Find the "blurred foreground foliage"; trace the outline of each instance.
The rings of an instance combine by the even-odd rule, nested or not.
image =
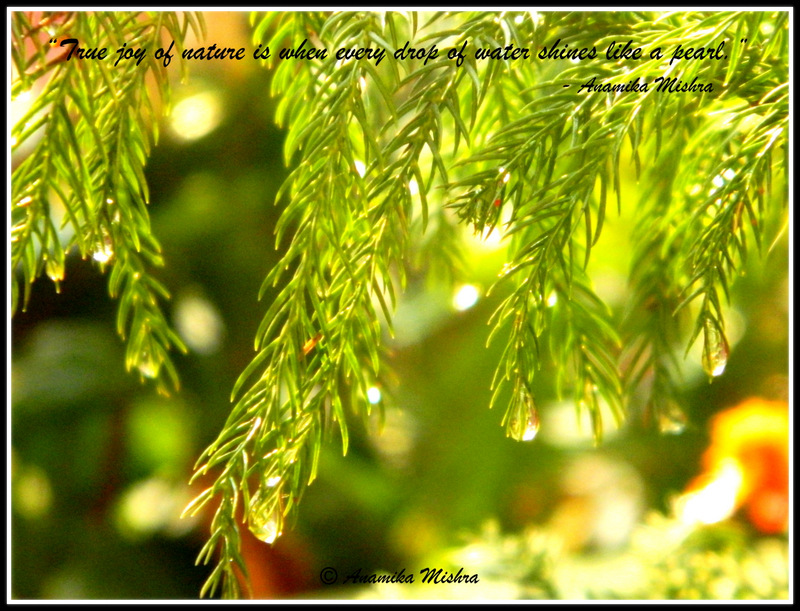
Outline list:
[[[436,600],[479,599],[530,600],[787,600],[789,595],[788,544],[784,539],[762,539],[757,541],[740,529],[717,525],[691,529],[659,514],[651,514],[634,533],[631,546],[621,553],[602,553],[579,559],[564,555],[559,548],[559,540],[540,530],[530,529],[518,535],[501,534],[496,523],[489,523],[462,545],[438,551],[420,560],[420,567],[443,568],[442,579],[461,574],[479,574],[479,583],[422,583],[426,573],[414,572],[414,584],[380,583],[361,590],[356,598],[389,600],[418,599]]]

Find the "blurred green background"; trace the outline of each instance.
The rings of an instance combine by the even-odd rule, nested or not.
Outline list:
[[[623,575],[644,524],[658,531],[656,516],[675,519],[672,502],[702,470],[701,455],[710,442],[710,418],[752,396],[788,401],[788,239],[785,233],[769,256],[751,258],[747,275],[737,280],[728,319],[733,349],[726,373],[709,385],[696,350],[687,358],[683,405],[690,422],[681,434],[667,435],[635,426],[608,432],[602,446],[593,449],[588,425],[578,426],[573,405],[556,400],[553,369],[546,365],[538,378],[542,429],[534,443],[518,443],[505,437],[500,411],[489,411],[489,387],[502,342],[486,349],[487,321],[504,292],[482,297],[504,262],[501,245],[485,244],[465,232],[466,272],[453,283],[432,284],[413,274],[396,316],[397,337],[387,343],[396,384],[383,390],[388,408],[381,436],[354,419],[351,449],[344,459],[336,434],[326,445],[317,479],[302,500],[299,519],[272,548],[245,534],[245,551],[258,597],[411,597],[411,588],[324,587],[318,577],[322,567],[333,566],[339,573],[414,572],[434,561],[482,574],[483,591],[427,590],[425,596],[590,597],[594,583],[609,589]],[[282,163],[283,133],[274,126],[269,71],[252,62],[193,63],[188,84],[175,83],[173,110],[147,167],[153,228],[164,249],[166,267],[156,273],[173,294],[167,310],[190,351],[177,359],[182,382],[181,393],[165,398],[124,371],[124,347],[114,329],[115,304],[108,298],[106,280],[92,263],[70,255],[60,295],[45,276],[34,285],[29,309],[13,318],[11,384],[11,595],[16,598],[194,599],[210,569],[193,565],[208,532],[205,519],[179,520],[179,513],[200,489],[187,486],[194,460],[215,437],[227,416],[231,387],[253,355],[252,339],[266,305],[255,300],[261,282],[277,258],[272,232],[280,212],[273,199],[287,172]],[[589,271],[598,292],[619,315],[626,300],[629,218],[610,218]],[[767,536],[741,512],[716,527],[715,541],[734,541],[742,550],[777,540],[777,558],[784,558],[785,534]],[[250,48],[246,13],[216,13],[208,18],[208,41]],[[631,593],[666,572],[659,552],[639,565],[638,581],[622,580]],[[536,559],[556,549],[544,541],[557,540],[560,574],[548,576]],[[631,176],[623,186],[625,204],[635,202],[637,186]],[[482,546],[479,556],[457,556],[470,546]],[[655,553],[663,542],[643,544]]]

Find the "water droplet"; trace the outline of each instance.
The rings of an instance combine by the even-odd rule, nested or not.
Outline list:
[[[150,351],[144,350],[141,354],[138,362],[137,367],[141,374],[146,378],[155,379],[158,375],[161,363],[155,359]]]
[[[676,435],[680,434],[685,430],[687,422],[687,416],[677,403],[673,401],[669,401],[664,405],[659,406],[657,415],[658,427],[661,433]]]
[[[110,236],[104,232],[102,243],[98,245],[97,249],[92,255],[93,259],[104,265],[113,258],[114,254],[113,243]]]
[[[277,515],[278,511],[274,511],[265,518],[260,515],[251,517],[249,527],[252,533],[259,539],[269,544],[274,543],[280,534],[279,529]]]
[[[248,526],[250,530],[258,539],[270,544],[274,543],[281,533],[281,513],[278,504],[274,501],[270,502],[270,498],[265,498],[259,490],[251,500],[250,509],[248,515]]]
[[[715,323],[707,321],[704,328],[704,343],[702,359],[702,364],[705,371],[710,378],[719,376],[724,372],[729,356],[729,347],[726,340]]]
[[[513,413],[509,421],[507,429],[507,436],[519,441],[532,441],[536,436],[540,427],[540,423],[537,410],[535,406],[533,398],[526,388],[522,387],[519,391],[518,397],[512,409]]]
[[[64,279],[64,264],[56,259],[48,258],[46,262],[46,272],[47,274],[53,282],[57,283]]]

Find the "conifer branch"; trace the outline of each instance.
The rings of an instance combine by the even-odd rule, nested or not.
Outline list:
[[[250,529],[263,540],[273,543],[294,511],[306,486],[315,478],[322,438],[336,420],[346,453],[348,442],[346,407],[367,417],[371,410],[367,392],[381,381],[381,321],[390,333],[396,286],[405,286],[404,263],[415,218],[425,227],[428,213],[427,195],[435,185],[446,182],[446,152],[442,150],[445,115],[454,125],[462,124],[456,91],[462,75],[451,61],[401,64],[388,56],[380,72],[367,62],[345,61],[310,62],[290,81],[279,66],[273,87],[295,91],[297,82],[305,82],[305,109],[292,109],[286,143],[287,161],[298,150],[301,159],[278,194],[291,196],[277,227],[278,240],[293,226],[295,232],[281,262],[267,275],[261,294],[278,289],[257,333],[256,356],[236,383],[232,397],[239,398],[218,439],[207,450],[197,476],[220,464],[224,472],[191,510],[195,511],[219,494],[228,512],[236,513],[241,493],[241,510]],[[399,28],[415,26],[392,14],[338,13],[314,27],[293,28],[295,48],[312,32],[327,49],[397,43]],[[224,593],[236,588],[234,561],[223,549],[238,545],[237,523],[227,518],[216,536],[220,563],[206,582],[210,594],[222,584]],[[419,202],[411,195],[411,182],[417,183]],[[432,166],[430,172],[422,174],[423,159]],[[278,119],[285,119],[288,107],[281,107]],[[378,97],[371,99],[364,91],[369,88]],[[277,19],[277,32],[285,31]]]
[[[157,133],[158,120],[169,105],[169,83],[166,68],[153,57],[155,49],[171,38],[180,47],[189,27],[199,32],[202,22],[190,14],[113,12],[44,13],[33,23],[25,12],[13,12],[12,19],[14,77],[11,96],[30,95],[34,99],[24,116],[12,128],[12,152],[27,146],[34,147],[12,173],[12,270],[23,273],[23,310],[29,301],[31,285],[44,271],[58,285],[63,279],[66,253],[76,245],[84,259],[91,256],[103,270],[110,265],[109,293],[119,299],[118,334],[127,339],[126,368],[137,369],[143,378],[154,378],[160,391],[178,386],[178,376],[167,352],[174,346],[185,351],[182,340],[171,330],[158,302],[170,295],[149,269],[163,265],[160,246],[151,229],[146,203],[150,200],[143,169]],[[132,59],[113,66],[109,59],[78,58],[77,46],[85,50],[107,48],[112,52],[124,44],[149,49],[142,66]],[[152,103],[145,83],[151,78],[157,85],[160,98],[158,108]],[[20,288],[14,281],[12,310],[17,311]],[[52,47],[50,40],[61,41],[59,47]]]
[[[773,158],[780,149],[788,150],[788,91],[778,83],[766,83],[770,91],[754,105],[741,105],[725,117],[710,122],[688,142],[682,182],[689,185],[696,176],[707,177],[701,184],[695,183],[690,194],[676,197],[679,203],[683,200],[689,222],[683,227],[689,276],[683,283],[683,294],[679,309],[698,299],[701,305],[694,331],[690,338],[687,351],[702,331],[704,339],[703,365],[709,377],[720,375],[725,367],[729,350],[724,328],[724,318],[720,290],[728,301],[732,277],[740,273],[748,258],[748,233],[760,252],[762,248],[762,232],[777,206],[766,203],[772,198],[781,203],[777,208],[783,210],[787,201],[784,182],[779,193],[773,193]],[[708,138],[715,138],[720,144],[711,154],[705,149]]]
[[[240,535],[234,518],[240,506],[249,527],[260,539],[273,543],[315,475],[323,433],[331,428],[331,419],[337,420],[345,452],[348,438],[345,402],[370,410],[365,400],[367,389],[378,381],[380,362],[380,324],[372,296],[382,301],[391,281],[389,268],[403,252],[404,227],[392,210],[382,210],[380,215],[371,210],[366,172],[368,155],[376,155],[375,147],[355,145],[354,129],[365,143],[375,139],[361,99],[362,79],[368,76],[358,62],[339,64],[314,59],[298,69],[286,62],[276,71],[273,90],[302,103],[279,106],[278,119],[290,123],[285,148],[288,162],[297,150],[303,155],[278,194],[289,193],[290,199],[276,230],[279,243],[292,226],[295,231],[285,255],[263,283],[261,294],[278,289],[255,337],[258,354],[236,382],[232,396],[237,402],[219,438],[205,451],[206,463],[198,467],[197,476],[220,464],[224,472],[191,511],[195,511],[218,494],[222,499],[212,536],[220,550],[217,566],[208,579],[205,590],[212,594],[221,585],[225,596],[238,591],[234,557],[225,551],[237,547]],[[356,41],[375,29],[375,18],[369,14],[308,23],[314,16],[276,18],[277,32],[270,46],[292,31],[288,43],[297,48],[303,40],[322,41],[348,30]],[[269,24],[269,17],[255,29],[259,37]],[[258,370],[255,382],[242,392]],[[197,560],[209,562],[210,552]]]
[[[592,247],[599,240],[606,212],[608,191],[614,189],[621,212],[619,163],[626,144],[638,176],[643,163],[639,149],[648,134],[654,132],[653,165],[661,162],[661,143],[672,133],[681,134],[699,115],[702,136],[692,139],[696,161],[684,164],[682,184],[689,182],[688,175],[708,177],[708,156],[700,152],[718,120],[713,115],[734,94],[748,100],[745,112],[758,112],[760,132],[744,139],[751,147],[736,147],[746,171],[724,192],[734,200],[707,230],[684,242],[693,245],[691,252],[679,252],[693,267],[690,285],[702,283],[688,299],[705,298],[692,341],[702,329],[705,333],[704,360],[709,363],[722,359],[726,348],[721,309],[715,287],[728,287],[724,266],[732,266],[730,247],[742,258],[746,251],[740,215],[755,208],[749,204],[769,180],[770,154],[788,116],[780,69],[766,77],[765,67],[771,60],[765,55],[787,47],[772,43],[752,44],[734,53],[727,67],[721,62],[686,62],[674,64],[675,79],[710,82],[723,93],[718,97],[671,95],[651,88],[646,92],[619,92],[612,94],[580,94],[562,87],[564,82],[579,83],[637,78],[650,82],[665,73],[663,60],[654,58],[635,64],[604,62],[579,62],[553,73],[555,78],[518,91],[517,119],[501,126],[497,132],[464,162],[468,175],[450,186],[456,194],[452,204],[461,218],[473,224],[479,234],[501,224],[503,206],[511,209],[504,226],[507,235],[515,235],[514,254],[501,276],[516,278],[517,290],[499,309],[494,324],[514,323],[495,381],[512,378],[514,388],[531,388],[533,372],[531,357],[522,354],[533,343],[538,347],[544,302],[556,286],[553,275],[563,275],[568,285],[575,269],[574,253],[583,251],[583,267],[588,264]],[[714,13],[687,19],[685,15],[671,15],[649,22],[643,18],[630,34],[643,49],[673,49],[679,44],[710,48],[715,41],[758,30],[763,13]],[[574,30],[583,17],[577,13],[545,18],[534,34],[550,40],[569,35],[575,46],[606,48],[610,35],[619,40],[626,20],[616,21],[607,35],[602,15],[591,30]],[[619,405],[620,377],[613,366],[599,389]],[[693,199],[687,200],[683,219],[709,206]],[[719,175],[731,164],[732,153],[725,153],[712,169]],[[682,282],[681,267],[669,280],[671,287]],[[743,187],[754,188],[752,197],[740,191]],[[581,233],[585,234],[579,244],[573,240]],[[600,346],[610,338],[597,337]],[[527,328],[527,341],[519,336]],[[696,217],[692,228],[703,222]],[[500,388],[495,384],[495,401]]]
[[[652,167],[646,175],[653,192],[640,197],[638,218],[633,235],[640,236],[634,251],[629,279],[632,293],[625,310],[621,326],[624,348],[620,357],[620,366],[623,373],[625,388],[624,393],[628,400],[636,404],[644,402],[643,423],[647,426],[655,425],[663,432],[673,433],[682,432],[687,417],[676,401],[681,369],[678,354],[682,328],[686,325],[687,312],[675,312],[679,299],[679,288],[672,279],[680,275],[679,243],[675,239],[669,211],[676,178],[675,172],[681,158],[679,153],[681,138],[673,138],[677,145],[665,157],[658,169]]]

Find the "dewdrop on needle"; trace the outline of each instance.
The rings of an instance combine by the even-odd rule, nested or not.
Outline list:
[[[535,404],[532,396],[525,388],[519,389],[519,396],[514,408],[514,412],[510,418],[506,435],[518,441],[532,441],[536,436],[540,427],[540,422]]]
[[[251,501],[251,506],[248,515],[248,527],[254,536],[265,543],[273,544],[281,534],[281,513],[279,504],[264,497],[259,490]]]
[[[729,348],[727,342],[716,325],[711,322],[706,322],[704,329],[704,342],[702,358],[702,365],[707,375],[711,378],[719,376],[724,372],[729,356]]]

